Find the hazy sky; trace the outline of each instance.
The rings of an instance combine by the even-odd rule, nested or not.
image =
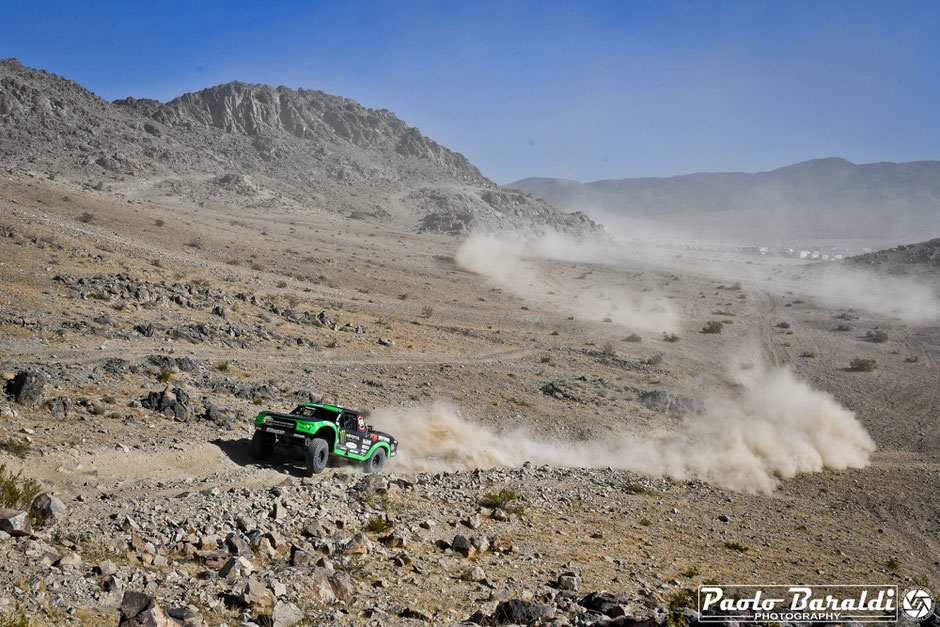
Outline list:
[[[856,162],[940,159],[940,1],[853,2],[666,1],[564,2],[533,1],[345,2],[18,2],[3,0],[0,7],[0,54],[71,78],[109,100],[130,95],[168,100],[184,92],[233,80],[311,88],[353,98],[370,107],[390,109],[427,135],[470,158],[489,177],[502,184],[526,176],[557,176],[583,180],[680,174],[695,171],[768,169],[814,157],[841,156]]]

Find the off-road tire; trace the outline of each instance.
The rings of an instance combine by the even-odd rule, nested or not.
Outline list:
[[[386,460],[386,454],[384,448],[378,447],[373,453],[365,462],[365,468],[367,473],[379,473],[383,467]]]
[[[261,431],[255,431],[252,439],[251,448],[252,454],[256,459],[263,460],[269,458],[273,451],[275,443],[274,437]]]
[[[327,466],[329,454],[329,446],[325,439],[319,438],[313,438],[307,441],[305,448],[306,469],[308,476],[322,472]]]

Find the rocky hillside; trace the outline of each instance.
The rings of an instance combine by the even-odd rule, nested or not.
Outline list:
[[[926,271],[934,273],[940,272],[940,238],[923,242],[899,246],[849,258],[847,262],[866,267],[873,267],[893,273],[900,274],[906,274],[912,271]]]
[[[234,82],[183,95],[169,102],[128,98],[110,104],[76,83],[47,72],[22,66],[16,59],[0,60],[0,164],[138,198],[185,204],[235,204],[262,212],[286,210],[327,211],[354,218],[383,221],[408,228],[459,235],[475,228],[551,227],[572,232],[597,228],[583,215],[568,215],[518,192],[498,189],[463,156],[436,143],[386,110],[367,109],[352,100],[315,91]]]
[[[940,161],[900,163],[876,163],[857,165],[843,159],[828,158],[808,161],[766,172],[699,173],[667,178],[635,178],[582,183],[565,179],[535,178],[523,179],[505,187],[526,192],[566,210],[590,210],[630,217],[640,217],[732,236],[752,237],[757,232],[795,238],[853,238],[913,241],[922,240],[925,233],[940,233]]]

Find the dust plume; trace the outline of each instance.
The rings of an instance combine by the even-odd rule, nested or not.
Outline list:
[[[384,429],[410,434],[401,443],[395,466],[398,471],[449,471],[479,468],[517,466],[528,460],[536,464],[579,467],[611,467],[678,479],[699,478],[736,491],[770,493],[780,481],[803,473],[866,467],[875,444],[851,411],[840,406],[829,394],[813,389],[784,368],[765,373],[750,371],[739,373],[740,392],[736,396],[707,399],[703,412],[686,416],[682,434],[643,438],[629,436],[592,441],[568,442],[540,440],[524,429],[498,430],[464,418],[455,406],[441,402],[430,407],[377,410],[372,419]]]
[[[538,235],[473,233],[463,242],[454,258],[461,267],[486,276],[496,284],[525,299],[565,311],[583,320],[600,321],[607,319],[637,330],[659,332],[677,330],[679,318],[674,306],[660,294],[631,290],[624,286],[574,284],[563,280],[558,272],[543,270],[538,260],[568,261],[586,263],[612,263],[622,260],[612,241],[601,239],[597,240],[577,239],[554,232]]]

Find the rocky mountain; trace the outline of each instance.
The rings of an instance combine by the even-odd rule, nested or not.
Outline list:
[[[565,210],[584,210],[633,218],[644,218],[709,234],[735,237],[836,238],[881,239],[887,241],[917,241],[929,234],[940,233],[940,161],[857,164],[836,157],[808,161],[766,172],[699,173],[667,178],[635,178],[582,183],[566,179],[528,178],[509,184],[507,188],[529,193]]]
[[[0,62],[0,164],[50,175],[101,189],[107,188],[134,198],[187,203],[235,203],[261,211],[291,209],[340,213],[352,218],[377,220],[425,231],[461,234],[475,228],[551,227],[566,231],[582,231],[596,228],[584,215],[569,215],[516,191],[502,190],[482,175],[464,156],[441,146],[388,111],[368,109],[352,100],[311,90],[234,82],[183,95],[169,102],[130,98],[109,103],[74,82],[9,59]]]

